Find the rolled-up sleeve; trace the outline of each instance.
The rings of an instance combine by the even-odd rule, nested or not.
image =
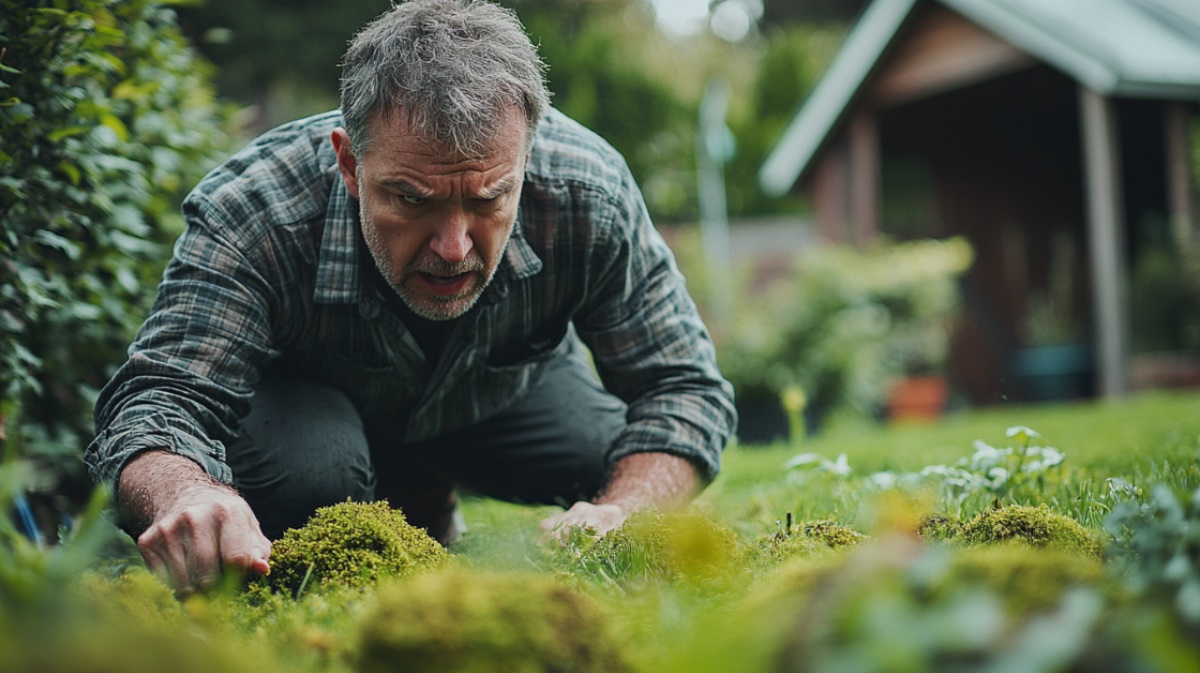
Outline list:
[[[706,480],[711,480],[720,469],[722,452],[737,423],[732,387],[718,371],[713,343],[676,265],[672,253],[650,221],[639,192],[627,172],[620,199],[611,199],[604,209],[610,222],[596,221],[598,236],[592,253],[590,299],[576,321],[581,336],[592,351],[598,371],[606,387],[628,403],[627,426],[610,448],[611,460],[639,452],[664,452],[687,458],[697,465]]]
[[[259,366],[272,356],[268,301],[269,286],[244,252],[258,247],[253,241],[228,241],[214,222],[220,218],[209,212],[207,219],[191,218],[187,230],[176,243],[175,253],[166,270],[152,311],[129,350],[129,357],[100,393],[96,407],[96,437],[84,453],[89,472],[95,482],[114,484],[128,460],[146,450],[167,450],[191,459],[213,477],[227,483],[233,478],[225,460],[225,447],[237,436],[239,419],[246,414]]]

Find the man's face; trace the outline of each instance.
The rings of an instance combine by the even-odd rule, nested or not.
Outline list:
[[[494,141],[480,159],[452,153],[411,131],[403,115],[378,120],[372,127],[373,139],[363,156],[354,158],[344,129],[334,130],[333,141],[342,177],[351,195],[359,200],[363,237],[381,272],[412,312],[429,320],[451,320],[469,311],[491,280],[501,260],[514,225],[527,157],[525,120],[520,111],[512,109]]]

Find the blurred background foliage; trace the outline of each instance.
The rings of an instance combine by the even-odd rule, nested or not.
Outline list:
[[[56,0],[52,1],[0,0],[0,357],[0,436],[9,454],[22,443],[42,468],[39,488],[47,493],[86,488],[79,461],[80,450],[92,436],[90,416],[95,391],[112,375],[152,297],[173,238],[182,229],[178,206],[183,195],[231,146],[223,128],[229,114],[211,86],[212,67],[198,59],[178,29],[174,12],[148,0]]]

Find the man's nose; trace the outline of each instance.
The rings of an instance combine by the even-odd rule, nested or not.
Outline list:
[[[457,209],[448,214],[435,231],[430,241],[430,247],[439,257],[448,262],[455,263],[465,260],[474,246],[469,235],[469,220],[467,214]]]

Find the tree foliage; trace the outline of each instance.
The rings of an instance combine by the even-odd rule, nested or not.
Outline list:
[[[693,170],[694,113],[674,82],[667,81],[647,67],[641,44],[663,37],[655,29],[652,9],[644,0],[574,0],[553,2],[548,0],[515,0],[511,2],[549,66],[548,77],[554,105],[610,142],[626,159],[635,178],[643,188],[652,214],[673,219],[685,214],[690,187],[681,194],[679,190],[655,188],[657,176]]]
[[[351,38],[365,24],[391,7],[389,0],[340,0],[336,2],[321,0],[205,0],[179,9],[180,23],[187,38],[209,60],[218,66],[215,81],[222,96],[255,106],[256,117],[249,130],[256,133],[299,116],[336,107],[338,96],[339,63]]]
[[[46,450],[56,445],[64,457],[77,455],[79,441],[90,435],[88,420],[95,389],[112,374],[147,307],[166,256],[165,242],[179,230],[178,200],[225,149],[221,124],[226,115],[213,96],[210,68],[195,56],[178,31],[173,10],[147,0],[0,0],[0,237],[0,417],[9,419],[8,440],[18,437],[10,420],[22,409],[21,436]]]
[[[758,172],[834,55],[846,31],[840,25],[827,26],[799,26],[768,30],[752,90],[740,113],[730,120],[730,128],[737,140],[738,149],[727,169],[728,204],[732,213],[757,215],[780,212],[794,207],[787,197],[768,197],[758,183]]]

